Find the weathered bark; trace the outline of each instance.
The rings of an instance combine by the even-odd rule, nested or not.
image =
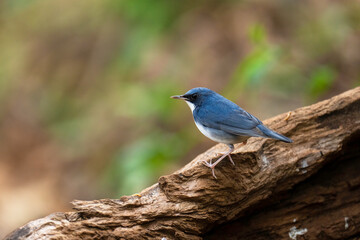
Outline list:
[[[108,199],[89,201],[73,201],[75,212],[53,214],[41,219],[33,221],[18,229],[8,236],[8,239],[97,239],[103,238],[144,239],[154,238],[159,239],[290,239],[334,239],[355,238],[360,236],[360,146],[360,87],[325,101],[293,111],[286,121],[286,113],[265,121],[267,126],[293,139],[294,143],[288,144],[268,139],[251,138],[246,146],[237,147],[232,157],[237,167],[233,167],[228,161],[221,162],[215,171],[218,179],[213,178],[210,170],[201,163],[202,160],[216,159],[218,154],[227,148],[222,145],[217,145],[199,156],[181,169],[170,175],[160,177],[158,183],[142,191],[140,196],[125,196],[119,199]]]
[[[256,210],[243,215],[241,218],[233,222],[221,226],[206,234],[205,239],[289,239],[291,235],[294,240],[296,234],[304,233],[304,239],[351,239],[356,237],[360,238],[360,152],[359,148],[360,138],[359,132],[354,138],[349,139],[343,146],[343,151],[332,156],[331,163],[321,169],[313,176],[288,191],[279,194],[258,204]],[[297,239],[302,239],[299,234]]]

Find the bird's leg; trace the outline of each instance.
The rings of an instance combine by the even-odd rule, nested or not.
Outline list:
[[[235,164],[233,160],[232,159],[231,154],[230,156],[231,151],[228,155],[230,161],[235,167]],[[240,146],[242,146],[246,145],[247,141],[248,140],[246,140],[242,142]],[[234,149],[234,146],[232,144],[228,144],[228,146],[231,148],[229,149]]]
[[[231,163],[235,166],[235,164],[233,160],[232,159],[230,154],[234,151],[234,145],[232,144],[228,144],[228,145],[230,149],[228,154],[226,155],[228,156]]]
[[[229,156],[232,163],[234,164],[234,163],[231,158],[230,155],[232,151],[233,153],[234,149],[234,145],[232,144],[228,144],[229,148],[230,148],[228,152],[227,152],[216,161],[217,162],[212,163],[208,163],[208,162],[204,160],[203,163],[208,167],[212,169],[212,175],[215,177],[213,178],[217,178],[214,171],[216,165],[222,161],[226,156]]]
[[[224,155],[228,154],[227,155],[228,156],[231,163],[235,166],[235,164],[233,160],[232,159],[230,154],[229,154],[226,153],[228,152],[224,152],[220,153],[216,153],[216,155],[218,158],[221,154],[221,156]],[[227,145],[231,148],[235,147],[231,144],[229,144]],[[212,162],[212,160],[210,160],[210,165]]]

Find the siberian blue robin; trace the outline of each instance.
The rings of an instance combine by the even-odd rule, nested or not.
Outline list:
[[[257,118],[244,110],[236,104],[210,89],[200,87],[198,88],[193,88],[183,95],[172,96],[171,98],[185,100],[191,109],[196,126],[205,136],[216,142],[227,144],[231,149],[213,163],[204,160],[204,164],[208,167],[212,169],[212,175],[216,178],[214,170],[216,165],[227,156],[233,165],[235,165],[230,155],[234,150],[234,143],[241,143],[246,144],[247,138],[254,137],[273,138],[284,142],[291,143],[292,140],[268,128]]]

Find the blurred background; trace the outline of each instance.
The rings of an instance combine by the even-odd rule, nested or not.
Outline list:
[[[71,210],[70,200],[77,199],[117,198],[125,194],[133,194],[156,182],[159,176],[174,171],[214,144],[199,133],[193,122],[191,113],[185,103],[173,100],[168,96],[184,93],[191,88],[201,86],[210,88],[226,96],[263,120],[267,118],[335,95],[360,84],[360,6],[357,0],[341,1],[321,0],[305,1],[290,0],[270,1],[264,0],[246,1],[224,0],[175,1],[171,0],[144,1],[108,0],[0,0],[0,238],[26,222],[55,212]]]

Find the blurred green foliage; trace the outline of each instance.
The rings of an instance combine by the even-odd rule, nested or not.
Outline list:
[[[336,76],[333,69],[329,67],[318,67],[320,68],[314,70],[310,77],[308,93],[309,97],[314,98],[315,98],[315,101],[319,95],[323,94],[330,89],[334,81]]]
[[[231,87],[233,93],[235,96],[234,87],[237,91],[242,90],[253,89],[259,86],[262,82],[266,80],[265,76],[271,68],[278,58],[278,54],[276,50],[276,46],[271,45],[268,41],[266,31],[263,25],[258,23],[250,26],[249,39],[252,45],[253,45],[251,50],[241,61],[237,68],[234,72],[233,78],[229,85],[229,89]]]
[[[165,170],[170,162],[180,157],[185,150],[186,152],[188,143],[177,136],[172,134],[167,134],[163,132],[155,133],[157,132],[151,132],[151,133],[139,139],[135,142],[128,146],[125,146],[119,153],[115,155],[115,160],[114,165],[111,166],[107,175],[109,177],[108,181],[113,184],[114,189],[118,189],[119,196],[125,192],[130,193],[134,193],[134,185],[146,187],[150,184],[158,174]]]
[[[83,169],[100,183],[98,191],[108,191],[110,196],[135,193],[155,181],[159,176],[187,162],[198,153],[204,139],[196,130],[190,113],[184,103],[169,99],[170,95],[183,93],[192,87],[203,86],[219,91],[253,113],[263,118],[331,96],[359,83],[358,31],[360,24],[360,8],[355,1],[341,2],[328,1],[322,2],[282,1],[276,2],[260,1],[156,1],[82,0],[76,1],[6,0],[0,3],[0,113],[3,130],[22,127],[38,129],[65,154],[63,160]]]

